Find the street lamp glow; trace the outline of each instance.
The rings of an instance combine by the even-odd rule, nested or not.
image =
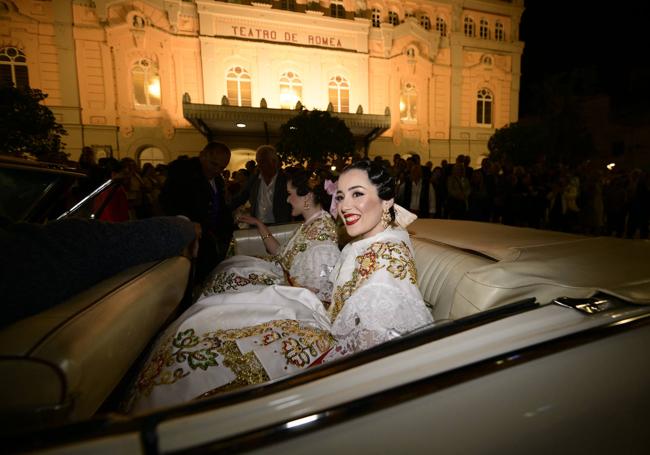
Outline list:
[[[280,103],[283,108],[292,108],[298,102],[299,98],[294,90],[283,88],[280,94]]]
[[[148,93],[157,99],[161,98],[160,97],[160,83],[159,79],[155,78],[148,86]]]
[[[606,165],[607,169],[611,171],[615,166],[616,164],[613,162]]]
[[[247,125],[246,124],[242,122],[239,122],[235,124],[236,127],[241,128],[245,128]]]

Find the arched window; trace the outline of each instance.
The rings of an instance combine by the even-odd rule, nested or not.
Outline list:
[[[378,28],[381,26],[381,10],[373,7],[371,17],[372,22],[372,26]]]
[[[395,26],[399,25],[400,21],[399,18],[399,14],[395,11],[389,11],[388,16],[388,22],[393,25]]]
[[[424,28],[425,30],[429,31],[431,28],[431,22],[428,16],[424,15],[420,16],[420,26]]]
[[[447,24],[443,17],[437,17],[436,20],[436,31],[438,31],[439,32],[441,36],[447,36]]]
[[[472,18],[468,17],[464,17],[464,35],[470,37],[474,37],[475,35],[475,24]]]
[[[158,72],[158,67],[156,63],[148,59],[139,59],[133,66],[131,72],[133,85],[134,103],[136,107],[156,107],[160,106],[161,98],[161,91],[160,80]]]
[[[164,155],[162,151],[156,147],[150,146],[143,149],[139,152],[138,159],[141,168],[145,163],[151,163],[154,167],[159,164],[164,164],[166,163]]]
[[[495,26],[495,40],[500,41],[504,41],[505,39],[505,33],[504,26],[500,21],[496,21]]]
[[[291,71],[283,73],[280,79],[280,104],[282,109],[293,109],[302,96],[302,82],[298,75]]]
[[[343,4],[343,0],[331,0],[330,7],[330,16],[332,17],[341,18],[345,18],[346,12]]]
[[[295,11],[296,9],[296,1],[294,0],[280,0],[279,5],[281,10]]]
[[[480,22],[479,33],[479,37],[482,39],[489,39],[490,36],[489,31],[489,24],[487,20],[485,19],[481,19]]]
[[[12,47],[0,48],[0,84],[5,85],[11,85],[17,88],[27,88],[29,85],[28,71],[25,54],[19,49]]]
[[[408,47],[406,51],[406,53],[407,57],[412,58],[413,58],[416,56],[416,52],[414,47]]]
[[[348,81],[343,76],[336,76],[331,78],[328,86],[329,96],[329,101],[337,112],[342,112],[346,113],[349,112],[349,95],[350,89]]]
[[[478,91],[477,96],[477,103],[476,120],[477,124],[482,125],[492,125],[493,94],[489,90],[484,88]]]
[[[406,83],[403,87],[400,98],[400,119],[402,122],[415,123],[417,120],[417,96],[414,84]]]
[[[247,70],[239,66],[236,66],[229,69],[226,76],[227,88],[227,95],[229,102],[233,105],[251,107],[251,79]]]

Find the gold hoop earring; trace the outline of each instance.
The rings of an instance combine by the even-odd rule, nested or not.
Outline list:
[[[384,207],[381,218],[381,222],[384,229],[388,228],[391,224],[392,221],[388,207]]]

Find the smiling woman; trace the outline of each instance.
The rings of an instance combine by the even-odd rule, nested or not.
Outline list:
[[[353,237],[360,235],[365,238],[372,236],[384,230],[395,217],[393,206],[394,199],[391,191],[387,184],[375,188],[363,163],[357,168],[351,167],[339,179],[336,198],[341,216],[345,223],[348,234]],[[390,199],[383,199],[380,195],[384,192]],[[380,181],[383,176],[379,175],[376,179]],[[380,197],[373,197],[375,192]]]
[[[342,173],[339,181],[347,188],[337,193],[340,215],[347,216],[346,228],[349,234],[360,238],[346,245],[329,278],[334,285],[332,301],[327,310],[315,294],[304,288],[276,285],[241,293],[221,293],[202,298],[182,315],[162,336],[138,378],[131,397],[133,406],[136,411],[193,400],[282,377],[371,347],[431,322],[432,318],[418,289],[412,246],[407,232],[401,226],[393,226],[392,197],[395,190],[394,180],[384,168],[367,160],[352,165]]]

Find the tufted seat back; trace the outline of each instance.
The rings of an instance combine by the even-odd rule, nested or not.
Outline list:
[[[470,271],[495,262],[489,258],[457,248],[437,243],[425,237],[411,236],[414,248],[419,287],[425,301],[431,310],[435,320],[457,318],[480,311],[458,292],[458,286],[462,278]],[[257,230],[253,228],[235,231],[234,236],[236,254],[260,256],[267,254]],[[276,239],[282,244],[286,243],[297,227],[298,223],[271,226],[270,229]]]
[[[458,285],[466,273],[485,265],[493,264],[494,261],[486,257],[470,253],[460,249],[437,243],[428,239],[412,237],[412,242],[414,248],[419,287],[425,301],[431,310],[435,320],[456,318],[480,311],[457,294]]]

